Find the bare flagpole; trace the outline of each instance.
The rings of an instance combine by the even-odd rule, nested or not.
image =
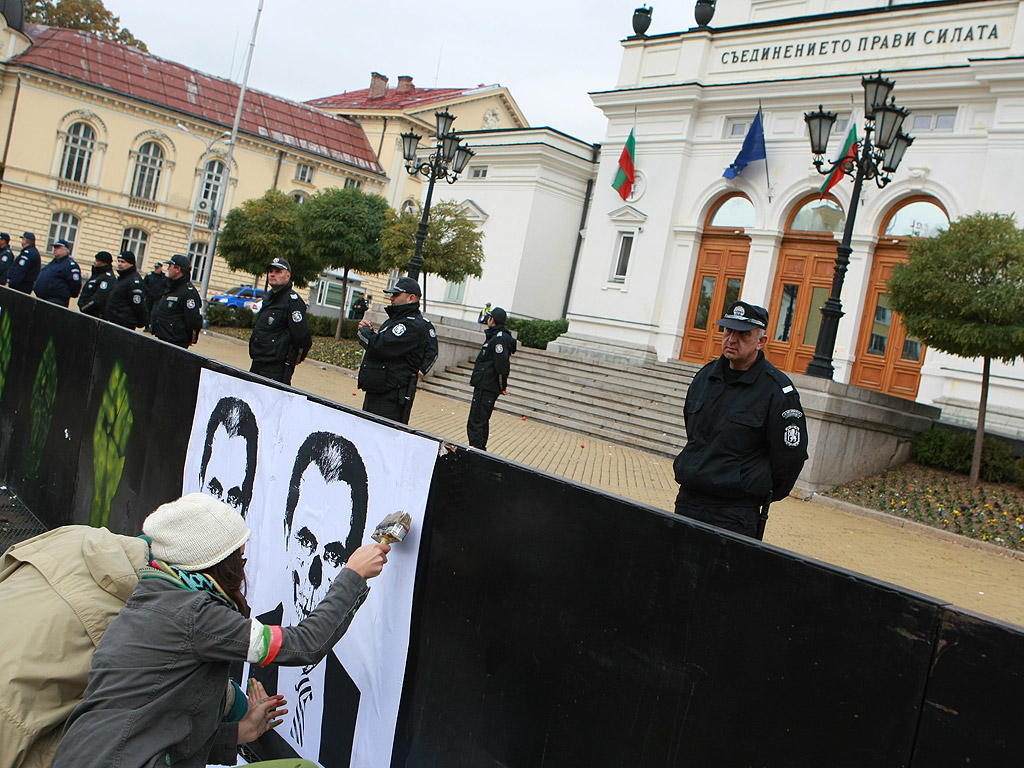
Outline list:
[[[772,203],[772,198],[770,178],[768,168],[767,152],[765,152],[765,162],[766,178],[768,202]],[[761,124],[762,132],[762,138],[764,135],[764,121],[761,102],[759,98],[759,113],[762,125]]]
[[[207,300],[209,285],[221,222],[221,217],[230,184],[232,162],[247,86],[264,0],[259,0],[257,11],[249,46],[228,148],[223,188],[217,196],[210,246],[203,275],[201,295],[202,299],[202,313],[205,321],[208,304]]]

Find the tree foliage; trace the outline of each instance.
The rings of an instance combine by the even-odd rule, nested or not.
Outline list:
[[[148,51],[146,45],[132,34],[127,28],[120,26],[120,18],[107,9],[101,0],[28,0],[25,4],[25,17],[28,21],[55,27],[87,31],[95,33],[102,37],[134,47],[144,52]]]
[[[466,215],[462,206],[452,201],[444,201],[431,206],[429,226],[422,254],[424,272],[436,275],[450,282],[460,282],[470,276],[481,277],[484,254],[482,243],[483,234]],[[418,212],[398,214],[392,211],[389,222],[381,236],[381,247],[385,261],[395,266],[404,266],[413,255],[415,248],[415,238],[421,216]]]
[[[218,251],[232,269],[247,272],[257,277],[267,273],[269,264],[276,257],[286,258],[292,269],[292,280],[296,286],[304,286],[315,280],[323,269],[323,264],[302,247],[299,219],[300,206],[294,199],[278,190],[270,189],[260,198],[248,200],[230,211],[225,218],[225,225],[217,243]]]
[[[948,230],[933,238],[912,239],[908,245],[909,261],[896,267],[888,284],[892,298],[892,308],[900,314],[908,333],[943,351],[966,358],[981,357],[1011,362],[1024,352],[1024,232],[1018,230],[1013,215],[977,213],[953,221]]]

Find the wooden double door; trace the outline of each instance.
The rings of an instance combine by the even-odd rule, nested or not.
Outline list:
[[[715,321],[723,316],[725,308],[739,298],[749,253],[749,238],[743,236],[706,234],[702,240],[698,259],[698,263],[680,351],[680,359],[691,362],[705,363],[721,355],[721,332]]]

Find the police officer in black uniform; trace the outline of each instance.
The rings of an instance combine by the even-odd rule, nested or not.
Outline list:
[[[146,295],[146,300],[147,312],[151,321],[154,306],[167,292],[170,288],[170,282],[169,275],[163,272],[163,265],[160,261],[153,265],[153,270],[143,278],[143,284]]]
[[[7,277],[9,269],[13,262],[14,258],[13,252],[10,246],[10,235],[7,233],[0,232],[0,285],[7,285]]]
[[[69,305],[70,299],[78,296],[82,288],[81,271],[74,259],[70,257],[71,244],[65,240],[56,240],[53,246],[54,258],[41,271],[34,285],[33,291],[38,298],[66,307]]]
[[[112,267],[113,257],[108,251],[99,251],[95,256],[90,278],[85,284],[78,299],[78,306],[82,313],[98,318],[103,318],[109,294],[114,285],[116,279]]]
[[[38,251],[35,246],[35,235],[31,232],[24,232],[22,238],[22,250],[16,258],[10,268],[7,275],[9,287],[27,294],[31,292],[41,269],[41,259]]]
[[[264,299],[248,344],[252,362],[250,372],[290,385],[295,366],[304,360],[311,346],[312,335],[308,325],[306,304],[292,288],[290,263],[282,258],[276,258],[270,263],[268,279],[272,292]]]
[[[125,250],[117,258],[117,280],[110,292],[104,314],[106,320],[131,330],[145,326],[148,318],[145,302],[145,292],[142,280],[136,268],[136,258],[133,252]]]
[[[489,434],[489,421],[498,396],[507,393],[507,383],[510,370],[510,356],[516,352],[517,342],[505,329],[507,314],[503,308],[497,307],[491,310],[487,317],[486,339],[476,359],[470,381],[474,393],[467,423],[467,433],[470,446],[485,450]]]
[[[675,513],[756,538],[762,538],[769,503],[789,495],[807,458],[807,427],[799,396],[789,378],[768,362],[763,353],[769,321],[768,313],[764,308],[736,300],[717,324],[723,328],[722,356],[701,368],[688,388],[684,409],[687,443],[674,462],[675,480],[681,485],[675,504]]]
[[[391,305],[385,308],[389,318],[375,331],[371,322],[365,318],[360,321],[356,338],[365,350],[358,376],[358,386],[365,391],[363,410],[407,425],[418,379],[426,375],[437,356],[436,331],[420,312],[419,301],[422,292],[418,282],[409,277],[401,277],[394,287],[383,291],[391,296]]]
[[[169,290],[156,302],[150,317],[150,326],[153,334],[158,338],[186,349],[197,341],[199,332],[202,328],[201,299],[198,292],[190,280],[191,270],[190,260],[184,255],[176,254],[168,261],[168,270]]]

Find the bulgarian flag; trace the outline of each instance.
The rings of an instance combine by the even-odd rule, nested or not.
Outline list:
[[[819,200],[824,198],[834,186],[838,184],[844,176],[843,168],[856,163],[859,144],[856,135],[856,124],[853,113],[851,114],[850,129],[834,169],[826,178],[820,190]]]
[[[635,128],[632,128],[619,159],[619,168],[612,185],[624,201],[628,198],[631,193],[635,180],[635,168],[634,164],[635,154],[635,139],[634,134]]]

